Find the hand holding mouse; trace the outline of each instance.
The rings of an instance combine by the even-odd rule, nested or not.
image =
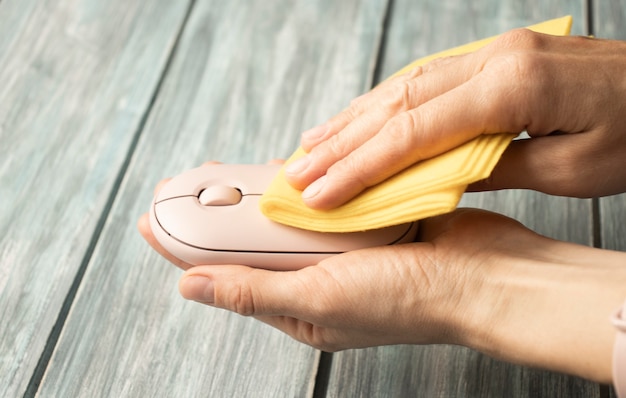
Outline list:
[[[235,265],[192,266],[176,258],[163,249],[153,237],[146,215],[140,220],[139,229],[149,243],[176,265],[187,270],[180,280],[179,289],[185,298],[257,318],[281,330],[296,339],[320,349],[329,351],[390,344],[421,344],[444,343],[465,345],[502,360],[560,371],[603,382],[610,382],[612,345],[615,331],[607,319],[626,297],[626,254],[596,249],[552,240],[533,233],[514,220],[484,211],[462,209],[455,212],[427,220],[420,225],[420,243],[364,249],[327,258],[318,264],[295,271],[280,272]]]
[[[471,186],[472,191],[511,188],[528,188],[559,195],[586,197],[615,194],[626,190],[626,177],[614,171],[624,169],[626,141],[626,42],[578,37],[556,37],[519,29],[504,34],[493,43],[474,53],[437,60],[411,72],[385,81],[368,93],[354,100],[348,108],[323,124],[303,133],[302,146],[309,154],[285,170],[288,181],[303,192],[305,203],[313,208],[326,209],[341,205],[369,186],[374,185],[418,161],[438,155],[481,134],[527,131],[533,139],[516,141],[507,150],[489,179]]]
[[[153,247],[184,270],[179,287],[184,298],[255,317],[312,346],[329,351],[378,345],[448,343],[468,346],[499,359],[559,371],[601,382],[611,381],[611,359],[615,330],[607,319],[626,297],[626,254],[555,241],[536,234],[511,219],[483,211],[460,210],[422,222],[418,242],[395,246],[367,248],[329,257],[312,266],[295,271],[277,272],[236,265],[193,266],[168,252],[155,239],[144,215],[138,228]],[[626,192],[623,155],[626,148],[626,43],[577,37],[559,38],[519,30],[508,33],[477,53],[440,60],[388,81],[353,102],[348,109],[303,136],[302,145],[310,154],[287,171],[291,184],[304,190],[305,201],[314,208],[331,208],[347,201],[361,191],[419,160],[432,157],[483,133],[528,131],[532,139],[513,142],[488,180],[473,184],[472,189],[530,188],[554,194],[586,197]]]

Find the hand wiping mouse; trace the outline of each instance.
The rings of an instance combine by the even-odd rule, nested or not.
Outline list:
[[[454,210],[469,184],[487,178],[503,153],[517,133],[504,133],[483,134],[440,155],[416,163],[377,184],[366,189],[347,202],[335,208],[323,210],[308,207],[302,197],[302,192],[288,183],[284,167],[260,199],[261,212],[271,220],[294,227],[321,232],[349,232],[376,229],[422,219]],[[418,67],[439,58],[473,52],[485,46],[498,37],[493,37],[448,50],[417,60],[398,72],[394,76],[408,73]],[[530,26],[529,30],[554,35],[568,35],[573,20],[569,16]],[[286,165],[307,155],[301,147],[291,156]]]

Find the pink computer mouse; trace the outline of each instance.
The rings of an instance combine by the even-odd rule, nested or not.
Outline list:
[[[276,270],[293,270],[315,264],[327,257],[348,251],[369,247],[395,244],[414,241],[417,229],[417,222],[375,230],[351,233],[321,233],[290,227],[271,221],[261,213],[258,202],[262,194],[279,171],[279,165],[231,165],[217,164],[203,166],[186,172],[174,178],[163,186],[154,199],[150,213],[150,225],[153,233],[160,244],[174,256],[192,265],[236,264]]]

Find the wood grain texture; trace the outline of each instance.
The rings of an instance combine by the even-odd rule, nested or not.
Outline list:
[[[601,240],[603,248],[615,250],[626,251],[626,194],[622,194],[600,199],[600,206]]]
[[[137,217],[147,210],[155,182],[212,158],[235,163],[256,163],[289,155],[297,145],[300,131],[327,118],[372,85],[387,1],[235,1],[197,0],[188,21],[184,15],[193,1],[0,0],[0,224],[5,232],[0,241],[0,397],[22,395],[72,283],[86,258],[90,262],[39,391],[40,397],[75,396],[312,396],[319,353],[256,321],[182,300],[175,289],[180,272],[154,254],[138,235],[134,227]],[[598,386],[578,379],[501,363],[465,348],[446,346],[409,347],[399,346],[336,353],[330,371],[329,396],[598,396]],[[423,1],[393,0],[379,76],[384,77],[418,56],[517,27],[566,14],[575,15],[574,33],[584,33],[581,3],[558,0],[538,4],[528,1]],[[515,217],[536,231],[552,237],[587,244],[592,242],[591,203],[522,191],[466,195],[461,205],[491,209]],[[625,196],[600,199],[602,245],[624,251]],[[599,36],[624,38],[625,0],[595,0],[594,5],[595,27]],[[142,135],[110,214],[107,205],[138,129]],[[165,70],[177,33],[186,20],[185,30],[171,66]],[[164,80],[153,107],[150,102],[162,76]],[[101,236],[99,218],[108,214]],[[98,240],[92,256],[89,243]],[[141,118],[151,110],[145,127]]]
[[[384,2],[332,1],[305,2],[279,1],[214,1],[196,3],[122,186],[93,257],[40,390],[42,396],[135,396],[296,397],[311,396],[319,353],[254,320],[188,302],[179,297],[176,287],[180,272],[153,253],[136,233],[135,220],[148,210],[154,185],[164,176],[176,174],[211,158],[236,163],[264,162],[271,157],[288,155],[297,147],[299,132],[340,109],[368,86],[383,20]]]
[[[328,395],[333,397],[354,396],[404,397],[411,396],[446,397],[592,397],[599,395],[598,385],[580,379],[500,362],[466,348],[447,346],[430,346],[422,347],[398,346],[346,351],[333,356]],[[569,14],[573,15],[575,22],[573,33],[583,33],[584,19],[581,4],[564,1],[543,2],[540,6],[536,2],[492,1],[459,2],[455,1],[426,1],[422,2],[394,0],[385,44],[381,77],[389,75],[412,60],[428,54],[478,39],[498,34],[510,29]],[[535,192],[511,190],[498,192],[466,194],[459,206],[485,208],[513,217],[539,233],[556,238],[586,244],[593,243],[593,226],[591,201],[553,197]]]
[[[389,76],[415,59],[476,40],[497,35],[514,28],[523,27],[550,19],[572,14],[575,19],[571,34],[583,34],[582,3],[575,3],[564,0],[555,0],[542,2],[518,1],[511,0],[498,2],[485,0],[468,2],[460,2],[453,0],[438,1],[434,0],[421,1],[417,3],[405,0],[394,0],[392,3],[391,16],[382,53],[381,78]]]
[[[0,396],[11,397],[23,394],[89,246],[143,114],[161,74],[174,37],[182,22],[185,2],[89,1],[2,0],[0,6],[0,133],[0,259]]]
[[[626,0],[592,0],[593,8],[593,34],[600,38],[606,38],[622,40],[626,40],[626,33],[625,29],[626,25]]]

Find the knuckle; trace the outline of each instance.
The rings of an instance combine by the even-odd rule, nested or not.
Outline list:
[[[534,79],[529,81],[537,82],[536,79],[540,79],[543,73],[541,73],[544,69],[543,57],[540,53],[526,52],[519,52],[521,53],[516,53],[511,56],[509,64],[511,68],[512,78],[517,79],[520,81],[526,81],[526,79]]]
[[[351,104],[347,107],[342,110],[336,115],[326,121],[327,132],[322,136],[324,137],[330,132],[337,132],[341,130],[344,126],[352,122],[359,117],[362,113],[362,107],[360,104],[361,100],[355,99],[356,102]]]
[[[360,96],[351,101],[350,105],[342,111],[339,115],[339,119],[346,121],[351,121],[355,119],[360,115],[361,111],[361,104],[363,100]]]
[[[350,144],[343,133],[339,133],[330,137],[326,142],[323,148],[335,159],[342,158],[348,154],[352,148]]]
[[[407,78],[412,79],[416,78],[424,74],[426,71],[423,66],[416,66],[416,67],[410,70],[407,74]]]
[[[525,28],[520,28],[511,30],[501,35],[494,43],[495,46],[500,49],[511,50],[539,50],[545,47],[545,36],[541,34]]]
[[[295,338],[300,341],[316,349],[327,352],[336,352],[345,349],[345,344],[340,341],[338,334],[334,329],[310,324],[305,327],[306,328],[301,329]]]
[[[313,328],[309,336],[307,343],[314,348],[326,352],[335,352],[340,350],[343,348],[335,339],[331,337],[327,329]]]
[[[489,67],[489,82],[491,89],[478,94],[475,99],[487,105],[486,109],[491,109],[497,113],[489,116],[497,117],[497,115],[508,114],[518,104],[538,98],[548,98],[553,87],[554,69],[546,59],[546,55],[540,52],[518,51],[505,53],[493,60]]]
[[[368,164],[364,164],[360,159],[354,156],[350,156],[340,160],[329,168],[327,173],[333,180],[337,181],[339,186],[342,186],[346,189],[351,191],[355,190],[360,191],[371,184],[369,182],[370,176],[370,168]]]
[[[427,73],[444,66],[450,64],[461,57],[458,55],[450,55],[446,56],[440,57],[426,63],[422,68],[422,73]]]
[[[504,34],[501,38],[497,40],[495,44],[501,51],[497,52],[491,59],[487,61],[487,65],[495,66],[496,73],[508,76],[514,81],[524,81],[520,79],[536,78],[542,76],[539,72],[543,70],[546,65],[544,52],[540,50],[544,47],[544,36],[527,29],[517,29]],[[508,79],[496,78],[495,81],[504,81]]]
[[[332,352],[339,351],[341,347],[333,336],[330,330],[326,328],[307,323],[300,326],[292,337],[295,339],[316,349],[327,352]]]
[[[432,156],[431,152],[436,151],[435,146],[440,138],[433,132],[434,120],[438,116],[431,113],[427,114],[423,112],[410,111],[403,112],[388,120],[381,131],[381,134],[385,136],[386,141],[394,144],[387,146],[386,152],[379,154],[379,158],[387,164],[397,164],[409,161],[412,163],[425,159]]]
[[[361,109],[363,103],[367,101],[368,98],[370,93],[369,92],[364,94],[363,94],[354,98],[350,101],[349,105],[350,106],[346,109],[353,114]]]
[[[225,307],[243,316],[250,316],[256,314],[255,298],[249,285],[241,283],[237,283],[230,289],[225,298]]]
[[[387,111],[391,114],[410,109],[412,105],[412,100],[414,88],[414,80],[411,79],[407,80],[403,80],[395,82],[388,89],[384,96],[384,100],[382,104]]]
[[[415,132],[418,125],[418,122],[413,112],[402,112],[388,121],[384,127],[385,133],[389,140],[398,144],[398,147],[409,148],[413,148],[415,143],[414,142]]]
[[[402,112],[391,119],[386,123],[385,128],[388,132],[392,138],[398,138],[395,136],[399,135],[402,136],[411,131],[412,131],[415,126],[415,121],[411,115],[407,112]]]
[[[490,64],[494,69],[493,71],[495,76],[492,80],[493,83],[510,86],[517,84],[523,84],[526,82],[533,82],[537,86],[541,86],[536,79],[540,79],[545,73],[546,64],[544,55],[540,52],[526,51],[514,51],[498,56],[491,60]],[[506,75],[509,78],[501,78]]]

